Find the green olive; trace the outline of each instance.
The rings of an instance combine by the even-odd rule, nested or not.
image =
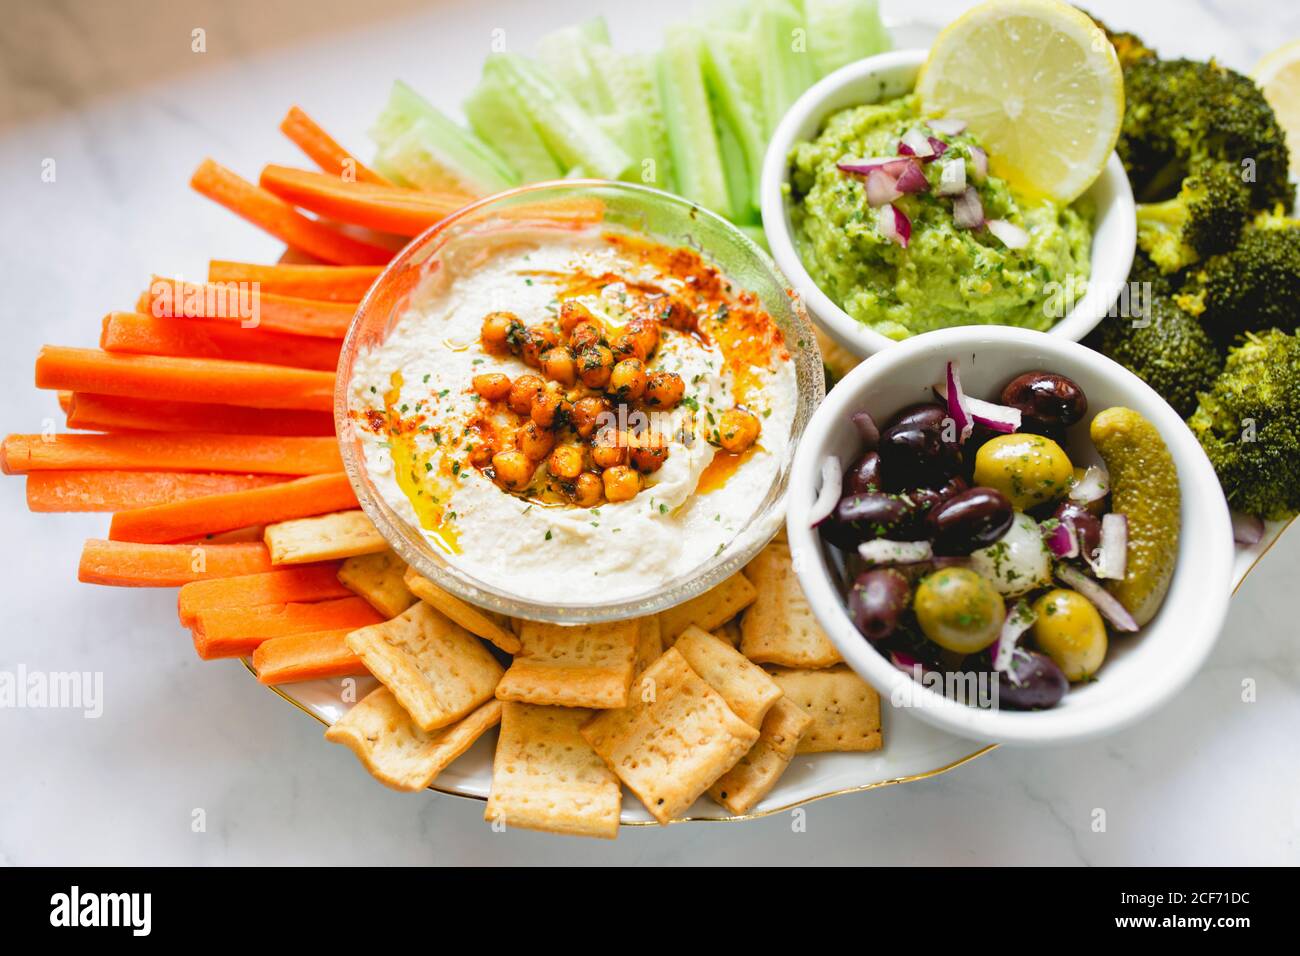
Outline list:
[[[1005,618],[1005,606],[1003,600],[991,583],[980,575],[966,568],[946,568],[931,574],[922,580],[915,591],[914,608],[919,625],[926,636],[944,649],[962,654],[976,653],[988,646],[998,637]]]
[[[984,444],[977,452],[973,477],[975,485],[995,488],[1006,496],[1016,510],[1022,511],[1060,498],[1068,491],[1074,474],[1072,465],[1067,455],[1056,442],[1043,436],[1025,433],[1013,433],[996,436]]]
[[[1053,589],[1035,601],[1032,608],[1037,616],[1033,629],[1033,638],[1038,647],[1052,659],[1072,683],[1092,677],[1102,664],[1107,651],[1107,634],[1103,620],[1094,605],[1079,593],[1064,589]]]

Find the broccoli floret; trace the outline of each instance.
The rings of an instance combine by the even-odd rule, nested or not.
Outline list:
[[[1263,333],[1248,335],[1243,343],[1229,352],[1224,371],[1200,398],[1199,406],[1188,422],[1213,464],[1231,507],[1270,520],[1287,518],[1300,511],[1300,336],[1273,329]]]
[[[1251,208],[1269,208],[1281,201],[1289,208],[1294,201],[1294,188],[1288,181],[1289,158],[1284,134],[1264,96],[1250,78],[1212,62],[1144,59],[1133,64],[1125,73],[1126,110],[1117,147],[1140,201],[1158,201],[1173,195],[1184,178],[1210,162],[1224,162],[1238,171],[1251,191]]]
[[[1214,256],[1189,274],[1174,301],[1188,313],[1198,317],[1213,338],[1225,345],[1233,341],[1239,334],[1276,327],[1288,332],[1300,327],[1300,221],[1285,218],[1280,214],[1262,214],[1244,231],[1236,248]]]
[[[1162,202],[1137,205],[1138,244],[1164,274],[1179,271],[1210,255],[1226,250],[1235,244],[1250,214],[1250,193],[1236,169],[1224,163],[1211,163],[1184,180],[1177,196]]]
[[[1148,60],[1156,59],[1157,55],[1155,50],[1149,47],[1138,37],[1131,33],[1113,31],[1102,21],[1091,14],[1087,14],[1105,34],[1115,49],[1122,69],[1126,70],[1134,64]]]
[[[1183,312],[1166,297],[1157,296],[1152,299],[1149,314],[1141,319],[1115,317],[1103,319],[1098,345],[1101,352],[1136,374],[1158,393],[1184,418],[1197,407],[1197,393],[1208,389],[1223,368],[1223,357],[1197,320]]]

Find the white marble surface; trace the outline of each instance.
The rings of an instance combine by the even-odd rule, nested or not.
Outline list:
[[[1300,659],[1296,631],[1300,531],[1282,540],[1240,590],[1215,655],[1189,688],[1158,715],[1103,742],[1053,752],[1000,750],[938,779],[818,803],[806,808],[806,832],[795,832],[785,814],[752,823],[627,830],[611,845],[522,833],[494,834],[481,822],[482,804],[443,796],[394,794],[370,781],[345,749],[323,744],[319,726],[255,683],[237,662],[199,663],[174,618],[174,593],[76,586],[79,542],[103,532],[102,516],[33,516],[25,510],[21,480],[0,480],[0,537],[8,549],[0,584],[7,621],[0,629],[0,668],[103,671],[104,711],[97,721],[58,710],[0,710],[5,782],[0,788],[0,863],[663,864],[708,863],[1300,863]],[[0,17],[0,205],[4,224],[0,274],[4,292],[1,431],[37,432],[58,412],[53,397],[30,388],[33,355],[41,343],[92,345],[105,310],[128,307],[152,271],[199,276],[210,256],[255,259],[276,255],[276,244],[185,189],[188,174],[206,154],[251,175],[266,161],[299,161],[275,128],[288,104],[299,102],[348,144],[358,144],[392,77],[401,75],[450,109],[468,89],[497,29],[512,48],[526,50],[547,26],[579,19],[592,5],[578,0],[430,3],[401,0],[105,2],[6,2]],[[1230,65],[1247,69],[1266,51],[1300,34],[1300,6],[1278,2],[1094,2],[1088,5],[1117,26],[1133,29],[1167,55],[1217,56]],[[604,2],[617,42],[634,49],[653,45],[663,24],[688,15],[690,0]],[[943,21],[962,3],[887,2],[885,10]],[[206,29],[207,53],[190,53],[191,29]],[[55,183],[40,180],[45,158],[57,162]],[[206,832],[192,832],[195,809],[205,811]],[[1242,702],[1242,683],[1257,686],[1257,702]]]

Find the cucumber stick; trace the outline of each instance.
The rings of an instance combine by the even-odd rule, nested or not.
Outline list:
[[[629,180],[671,191],[674,187],[670,148],[653,58],[643,54],[621,54],[609,46],[596,45],[588,49],[594,68],[604,79],[610,100],[619,106],[609,119],[616,132],[615,137],[637,164]]]
[[[801,12],[787,0],[765,0],[759,8],[753,25],[757,61],[762,64],[762,90],[767,137],[771,135],[777,123],[797,98],[816,81],[816,69],[808,48],[808,37]]]
[[[531,62],[516,54],[500,53],[490,55],[484,67],[485,74],[511,91],[551,152],[567,172],[609,179],[619,179],[630,173],[635,165],[632,159],[578,104],[567,92],[553,82]]]
[[[734,211],[746,219],[757,217],[759,208],[759,184],[766,145],[765,124],[761,94],[761,79],[750,35],[734,31],[714,30],[706,34],[705,78],[720,130],[720,143]]]
[[[609,33],[603,18],[597,17],[576,25],[554,31],[542,37],[537,43],[537,61],[548,77],[568,92],[584,110],[594,116],[606,115],[615,111],[616,105],[609,93],[603,76],[595,70],[590,52],[597,47],[609,48]]]
[[[492,76],[484,76],[478,86],[465,102],[463,108],[472,128],[477,135],[496,149],[525,182],[531,182],[562,178],[566,172],[553,155],[512,91]]]
[[[729,193],[708,93],[703,76],[704,45],[700,33],[691,27],[679,26],[667,30],[658,64],[658,79],[670,144],[677,191],[685,197],[729,219],[732,214]]]
[[[448,118],[401,81],[395,81],[386,105],[370,133],[379,148],[375,163],[378,170],[400,183],[426,190],[456,190],[472,195],[489,195],[519,183],[518,173],[486,143]]]
[[[804,0],[808,32],[808,44],[819,78],[847,64],[884,51],[890,47],[889,37],[881,20],[877,0]]]

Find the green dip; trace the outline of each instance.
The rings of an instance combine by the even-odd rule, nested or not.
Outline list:
[[[1034,199],[1014,193],[1005,181],[991,176],[977,184],[970,149],[981,144],[969,134],[942,135],[927,127],[921,116],[919,98],[911,95],[883,103],[849,108],[831,115],[817,139],[797,145],[790,154],[791,176],[787,188],[797,245],[803,262],[820,289],[858,321],[893,340],[943,327],[974,324],[1002,324],[1045,330],[1061,318],[1052,308],[1070,288],[1081,298],[1081,285],[1089,276],[1092,212],[1079,201],[1065,208],[1049,199]],[[922,164],[930,189],[898,198],[894,204],[912,221],[908,248],[880,234],[877,211],[868,205],[865,176],[843,172],[835,164],[843,159],[893,156],[904,133],[917,128],[950,144],[941,160]],[[1027,231],[1031,239],[1023,249],[1011,250],[986,229],[958,229],[953,220],[953,198],[937,195],[943,161],[959,157],[965,160],[967,184],[977,188],[987,220],[1005,219]]]

